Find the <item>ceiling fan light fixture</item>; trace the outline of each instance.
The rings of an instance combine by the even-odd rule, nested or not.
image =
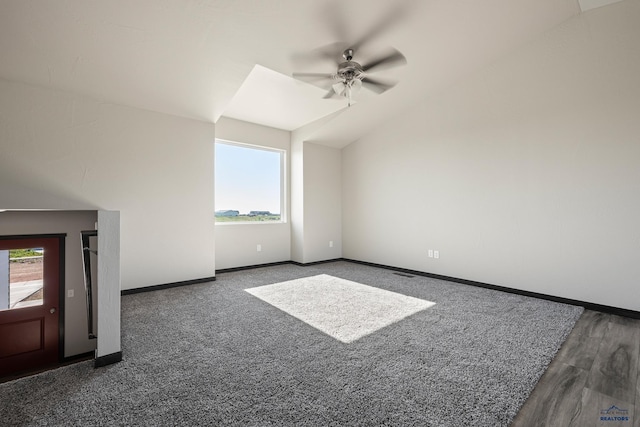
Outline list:
[[[344,82],[339,82],[332,85],[332,88],[336,95],[341,96],[345,96],[346,92],[346,86]]]
[[[360,90],[362,86],[362,81],[359,79],[354,79],[352,80],[341,81],[331,86],[333,90],[338,96],[347,98],[349,107],[351,106],[353,98]]]
[[[362,87],[362,82],[360,79],[356,79],[352,81],[351,88],[352,95],[356,95],[360,90]]]

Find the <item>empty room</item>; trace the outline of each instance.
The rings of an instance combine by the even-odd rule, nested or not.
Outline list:
[[[640,267],[640,0],[499,0],[488,2],[453,0],[0,0],[0,426],[222,425],[245,426],[640,426]]]

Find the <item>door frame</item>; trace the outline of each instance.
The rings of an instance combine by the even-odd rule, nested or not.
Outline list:
[[[58,282],[59,284],[58,297],[58,363],[59,363],[65,360],[64,351],[64,329],[65,307],[65,242],[67,234],[65,233],[55,233],[51,234],[38,234],[4,235],[0,235],[0,240],[16,240],[27,239],[50,238],[58,238],[58,248],[59,254],[58,258],[59,266],[59,273]]]

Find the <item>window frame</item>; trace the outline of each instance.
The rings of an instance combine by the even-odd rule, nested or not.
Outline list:
[[[286,167],[287,149],[277,148],[255,144],[235,141],[221,138],[215,138],[214,144],[219,144],[217,143],[245,148],[278,153],[280,154],[280,182],[279,186],[280,196],[280,221],[240,221],[218,222],[215,216],[215,212],[217,208],[215,205],[215,196],[214,199],[214,222],[216,226],[239,225],[261,225],[286,224],[288,220],[286,213],[287,206],[286,197]],[[215,177],[216,170],[214,170],[214,194],[217,194],[217,181]],[[214,154],[217,158],[216,150],[214,145]],[[215,167],[215,159],[214,161],[214,169]]]

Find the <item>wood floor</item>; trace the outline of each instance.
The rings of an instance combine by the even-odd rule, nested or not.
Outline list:
[[[572,332],[512,424],[512,427],[534,426],[559,427],[623,426],[640,427],[640,320],[586,310]]]

